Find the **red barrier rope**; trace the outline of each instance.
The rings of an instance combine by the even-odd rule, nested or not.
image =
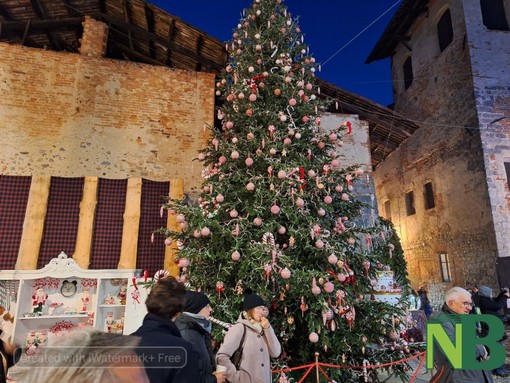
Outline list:
[[[307,370],[299,381],[298,383],[302,383],[315,367],[317,371],[317,382],[319,378],[319,372],[329,381],[331,380],[324,370],[323,368],[335,368],[340,369],[344,368],[355,369],[374,369],[381,368],[403,363],[423,356],[415,372],[408,383],[413,383],[417,376],[425,361],[426,351],[401,359],[391,362],[381,364],[373,365],[360,366],[346,365],[337,365],[318,362],[318,358],[316,361],[317,362],[295,367],[286,368],[279,370],[275,370],[271,372],[274,374],[279,374],[287,372],[292,371],[307,369]]]

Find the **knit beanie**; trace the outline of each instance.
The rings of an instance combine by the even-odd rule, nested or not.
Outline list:
[[[207,306],[210,302],[209,298],[203,293],[194,291],[186,291],[186,304],[183,311],[195,314],[198,314],[203,308]]]
[[[246,289],[244,294],[243,309],[245,311],[247,311],[258,306],[266,306],[266,302],[258,295],[251,292],[251,291],[252,290]]]

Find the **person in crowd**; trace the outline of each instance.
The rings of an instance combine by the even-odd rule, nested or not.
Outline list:
[[[434,363],[437,371],[430,381],[432,382],[465,383],[492,383],[493,379],[490,371],[485,370],[453,369],[448,359],[442,352],[441,348],[436,343],[434,346]],[[459,287],[453,287],[445,294],[445,302],[437,316],[437,320],[446,315],[452,315],[456,314],[463,315],[470,313],[473,303],[471,299],[471,294],[463,288]],[[455,341],[455,324],[452,320],[452,316],[447,319],[442,321],[441,324],[447,334],[454,343]],[[487,359],[488,353],[483,345],[476,345],[476,354],[479,359]]]
[[[418,293],[421,303],[421,308],[424,312],[427,318],[431,318],[430,317],[432,313],[432,310],[428,296],[425,288],[422,284],[418,289]]]
[[[9,378],[18,383],[50,382],[69,383],[95,383],[112,382],[135,383],[149,383],[143,364],[136,353],[135,348],[141,339],[135,337],[112,333],[106,333],[90,329],[76,330],[67,336],[57,338],[47,346],[39,348],[36,354],[30,355],[23,354],[20,359],[9,371]]]
[[[216,367],[215,359],[213,353],[210,333],[212,329],[212,324],[208,319],[211,315],[213,310],[210,304],[209,298],[203,293],[194,291],[186,291],[186,303],[183,314],[174,321],[183,338],[192,344],[193,348],[197,353],[199,358],[198,360],[200,376],[200,380],[196,383],[223,383],[225,380],[225,373],[213,371]]]
[[[268,383],[272,382],[270,357],[277,358],[281,352],[281,346],[267,317],[269,313],[268,307],[262,298],[258,295],[253,293],[247,288],[244,294],[243,309],[237,322],[229,329],[217,354],[217,364],[227,367],[226,376],[229,383],[249,383],[253,382]],[[243,348],[242,356],[238,370],[232,362],[231,358],[241,345]]]
[[[200,382],[198,362],[198,356],[189,342],[183,339],[177,327],[174,322],[181,313],[186,303],[186,287],[171,276],[159,280],[152,288],[146,300],[147,313],[142,324],[133,335],[141,337],[141,341],[137,351],[144,362],[146,371],[151,383],[187,383]]]
[[[480,286],[479,289],[480,299],[479,297],[480,310],[482,314],[488,314],[496,316],[503,320],[502,310],[506,305],[506,300],[510,297],[510,293],[507,291],[496,299],[492,299],[492,289],[486,286]],[[506,377],[510,376],[510,372],[505,368],[504,364],[493,371],[494,374],[502,377]],[[482,322],[481,325],[481,336],[485,336],[487,334],[488,328],[486,323]],[[505,337],[505,339],[501,339],[501,343],[507,338]]]
[[[13,359],[13,355],[16,347],[11,341],[11,336],[6,332],[2,329],[0,332],[0,356],[1,360],[0,371],[0,383],[5,383],[8,370],[14,364]]]
[[[510,291],[508,287],[503,287],[498,295],[495,300],[499,302],[500,301],[501,301],[505,302],[503,307],[502,310],[503,319],[505,323],[510,324],[510,310],[509,303],[510,301],[508,295],[509,291]]]
[[[422,308],[421,304],[421,300],[417,292],[413,289],[411,289],[411,293],[409,296],[409,303],[410,301],[409,309],[415,311],[415,310],[419,310]]]
[[[472,290],[471,288],[471,293],[473,305],[473,309],[472,313],[474,313],[478,314],[479,312],[478,313],[480,306],[480,295],[479,290],[477,285],[473,285]]]

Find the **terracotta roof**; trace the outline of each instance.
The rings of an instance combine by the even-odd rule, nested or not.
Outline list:
[[[371,52],[366,61],[367,64],[371,62],[389,57],[393,55],[395,47],[401,42],[405,42],[409,40],[408,31],[411,26],[419,15],[428,11],[428,6],[429,0],[404,0],[387,26],[382,35]]]
[[[201,71],[219,74],[224,68],[227,58],[224,42],[220,41],[161,9],[143,0],[0,0],[0,41],[9,43],[60,51],[78,52],[83,31],[82,22],[86,15],[106,23],[109,27],[106,57],[165,66],[193,71]],[[319,79],[322,93],[337,100],[338,110],[333,106],[330,111],[356,114],[369,123],[372,158],[373,169],[417,129],[417,125],[407,120],[393,111],[361,96],[349,92]],[[398,20],[405,15],[406,25],[411,22],[406,13],[417,8],[413,3],[426,4],[425,0],[405,0],[374,50],[380,55],[373,59],[384,58],[393,48],[396,43],[391,37],[395,29],[400,30]]]

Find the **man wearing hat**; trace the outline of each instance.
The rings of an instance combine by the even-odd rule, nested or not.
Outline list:
[[[223,343],[218,351],[217,358],[218,364],[227,367],[226,376],[227,380],[232,383],[246,383],[255,382],[268,383],[272,382],[270,357],[277,358],[281,352],[281,346],[267,318],[269,311],[265,302],[259,295],[252,293],[248,288],[245,292],[243,303],[243,309],[235,325],[231,327],[226,335]],[[242,356],[239,365],[235,366],[231,359],[233,354],[242,346]]]
[[[215,372],[215,362],[212,350],[211,339],[210,335],[211,331],[211,323],[208,319],[212,313],[212,309],[209,299],[205,294],[195,291],[186,291],[186,303],[182,315],[177,319],[175,323],[183,338],[192,344],[193,348],[199,356],[199,365],[200,381],[196,383],[223,383],[225,379],[225,372]]]

